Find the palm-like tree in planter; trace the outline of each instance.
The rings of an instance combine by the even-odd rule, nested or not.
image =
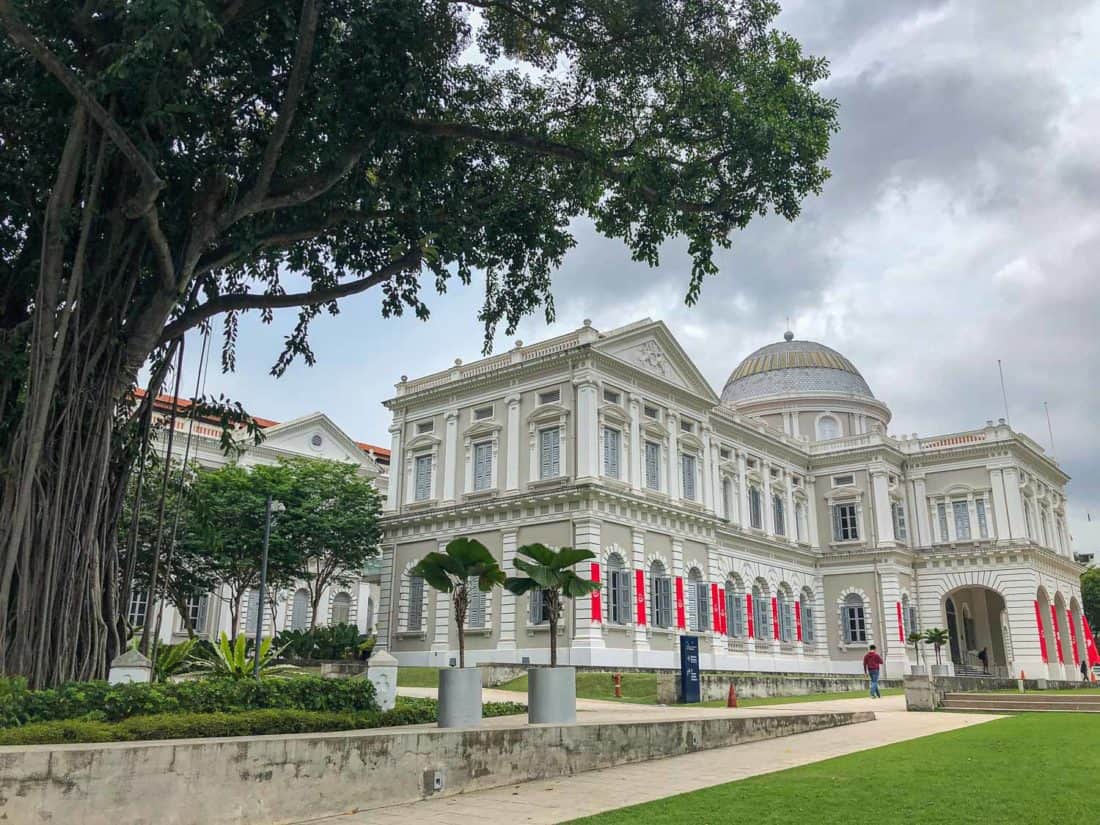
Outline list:
[[[526,558],[517,558],[514,562],[516,568],[527,575],[522,577],[508,577],[504,583],[505,588],[515,595],[521,595],[534,591],[541,591],[544,599],[550,634],[550,667],[557,667],[557,626],[561,616],[564,598],[574,599],[588,595],[599,588],[599,584],[583,578],[572,568],[578,563],[595,558],[595,554],[590,551],[566,547],[554,550],[542,544],[534,543],[517,548],[517,554]]]
[[[465,641],[464,636],[465,624],[469,603],[471,580],[476,580],[476,587],[484,593],[504,583],[505,575],[490,551],[477,540],[461,537],[448,542],[444,552],[433,552],[425,556],[409,573],[424,579],[433,589],[451,594],[459,644],[459,667],[464,668]]]
[[[918,631],[913,631],[907,635],[907,642],[915,646],[914,648],[917,660],[917,665],[919,668],[921,659],[920,652],[920,644],[924,639],[924,635]]]
[[[941,648],[949,642],[949,635],[947,629],[935,628],[930,628],[925,631],[923,638],[925,643],[933,645],[936,658],[936,662],[937,666],[941,665]]]

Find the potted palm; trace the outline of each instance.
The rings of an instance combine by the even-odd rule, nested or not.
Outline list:
[[[482,591],[488,591],[504,582],[505,576],[491,552],[478,541],[460,536],[448,543],[444,552],[433,552],[424,557],[411,571],[412,575],[421,577],[432,588],[451,595],[459,646],[459,668],[446,668],[440,670],[438,721],[439,727],[466,727],[480,724],[482,711],[480,671],[475,667],[467,668],[465,664],[465,624],[469,603],[470,587],[475,586]]]
[[[924,638],[923,634],[918,631],[913,631],[907,635],[907,642],[913,645],[917,661],[915,665],[912,666],[911,671],[912,675],[927,675],[927,666],[921,664],[921,654],[920,645]]]
[[[544,723],[568,724],[576,721],[576,673],[574,667],[557,667],[557,629],[563,606],[563,599],[583,597],[599,588],[599,584],[581,577],[572,567],[579,562],[596,558],[592,552],[568,547],[555,550],[538,543],[517,547],[517,555],[527,558],[515,558],[514,565],[525,576],[508,577],[503,586],[515,595],[533,593],[544,599],[550,638],[550,666],[546,668],[531,668],[528,672],[528,704],[529,722],[533,724]]]
[[[949,642],[949,635],[947,629],[935,628],[930,628],[925,631],[923,638],[924,642],[933,646],[936,659],[936,664],[933,668],[933,675],[949,675],[948,670],[942,663],[941,654],[941,648]]]

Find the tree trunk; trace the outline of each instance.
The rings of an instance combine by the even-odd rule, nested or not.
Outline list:
[[[465,668],[465,649],[464,628],[468,605],[468,593],[465,585],[460,585],[455,590],[453,600],[455,611],[455,620],[458,638],[459,648],[459,668]]]
[[[550,662],[551,667],[557,667],[557,627],[560,611],[560,603],[557,592],[547,591],[546,596],[549,602]]]

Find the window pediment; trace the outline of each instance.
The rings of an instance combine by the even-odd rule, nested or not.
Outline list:
[[[826,501],[830,503],[846,501],[856,501],[861,500],[864,494],[859,488],[853,486],[849,487],[842,487],[833,489],[828,492],[825,497]]]
[[[432,434],[422,434],[411,440],[406,446],[409,451],[415,451],[437,447],[441,442],[439,438]]]
[[[653,420],[649,420],[644,423],[642,430],[643,434],[651,439],[660,440],[666,439],[669,435],[669,431],[659,422]]]
[[[630,417],[627,411],[619,404],[607,403],[602,403],[599,408],[599,415],[604,419],[621,423],[626,424],[630,421]]]
[[[503,429],[500,423],[488,421],[482,421],[469,426],[464,432],[464,438],[469,440],[485,436],[493,436],[497,434]]]
[[[568,408],[559,403],[547,403],[536,407],[527,417],[528,424],[532,426],[544,422],[552,422],[561,420],[568,416],[570,411]]]
[[[686,447],[698,451],[703,451],[703,442],[695,435],[691,433],[681,432],[678,438],[678,444],[682,447]]]

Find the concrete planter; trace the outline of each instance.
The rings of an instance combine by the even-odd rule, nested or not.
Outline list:
[[[442,728],[479,726],[482,717],[481,676],[479,668],[475,667],[441,669],[439,683],[438,726]]]
[[[576,722],[576,670],[572,667],[546,667],[528,669],[528,716],[530,724],[572,724]]]
[[[924,676],[928,675],[928,667],[925,665],[911,665],[911,675],[916,676]]]
[[[932,665],[932,676],[952,676],[952,666],[947,664],[941,664],[939,665]]]

